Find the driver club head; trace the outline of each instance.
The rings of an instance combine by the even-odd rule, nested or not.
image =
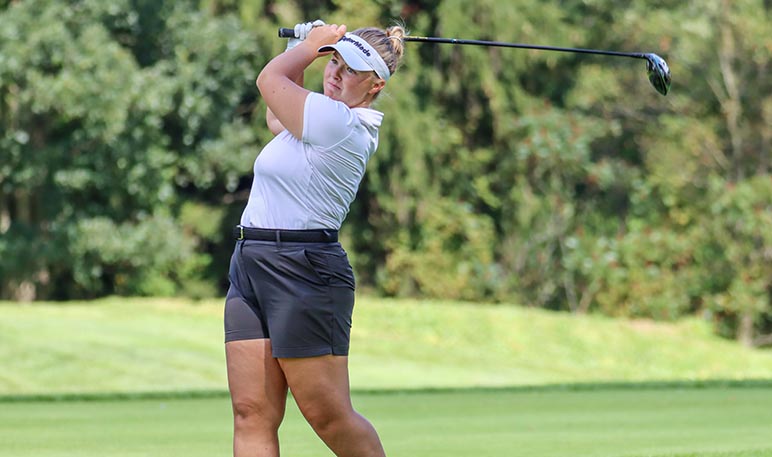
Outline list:
[[[649,80],[658,92],[664,96],[668,93],[671,85],[671,74],[668,66],[664,59],[655,54],[650,53],[645,55],[647,63],[647,71]]]

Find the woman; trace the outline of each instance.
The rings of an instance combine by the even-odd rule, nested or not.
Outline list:
[[[376,150],[382,113],[369,108],[396,69],[402,55],[401,26],[384,30],[369,28],[346,33],[346,26],[328,25],[320,21],[297,25],[301,41],[270,61],[258,76],[257,85],[268,106],[267,122],[275,138],[265,146],[255,162],[253,187],[236,234],[238,240],[231,262],[229,277],[231,284],[226,300],[225,319],[227,372],[234,413],[234,456],[279,456],[278,429],[284,415],[288,388],[292,393],[298,407],[317,434],[337,456],[365,457],[386,455],[374,427],[351,407],[347,359],[354,298],[354,276],[345,252],[337,240],[337,232],[355,196],[369,158]],[[310,92],[302,87],[304,70],[321,55],[331,55],[324,72],[324,94]]]

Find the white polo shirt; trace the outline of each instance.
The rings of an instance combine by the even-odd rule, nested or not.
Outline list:
[[[378,132],[384,113],[368,108],[351,108],[322,94],[311,92],[305,100],[302,141],[296,138],[285,129],[264,147],[254,163],[254,176],[249,199],[241,218],[241,225],[248,227],[283,229],[339,229],[349,210],[365,171],[368,161],[378,146]]]

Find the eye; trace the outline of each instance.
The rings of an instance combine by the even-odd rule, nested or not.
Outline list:
[[[358,73],[358,71],[351,69],[353,68],[348,67],[347,70],[348,73],[352,75],[357,75]]]

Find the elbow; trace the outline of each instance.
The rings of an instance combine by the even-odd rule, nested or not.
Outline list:
[[[263,93],[273,76],[270,71],[268,71],[264,68],[259,74],[256,80],[256,85],[260,92]]]
[[[259,91],[262,93],[262,89],[264,85],[265,79],[264,74],[262,71],[258,76],[255,82],[256,85]]]
[[[281,87],[281,78],[276,75],[269,73],[261,72],[256,81],[256,85],[261,95],[265,96],[269,92],[275,92],[278,87]]]

